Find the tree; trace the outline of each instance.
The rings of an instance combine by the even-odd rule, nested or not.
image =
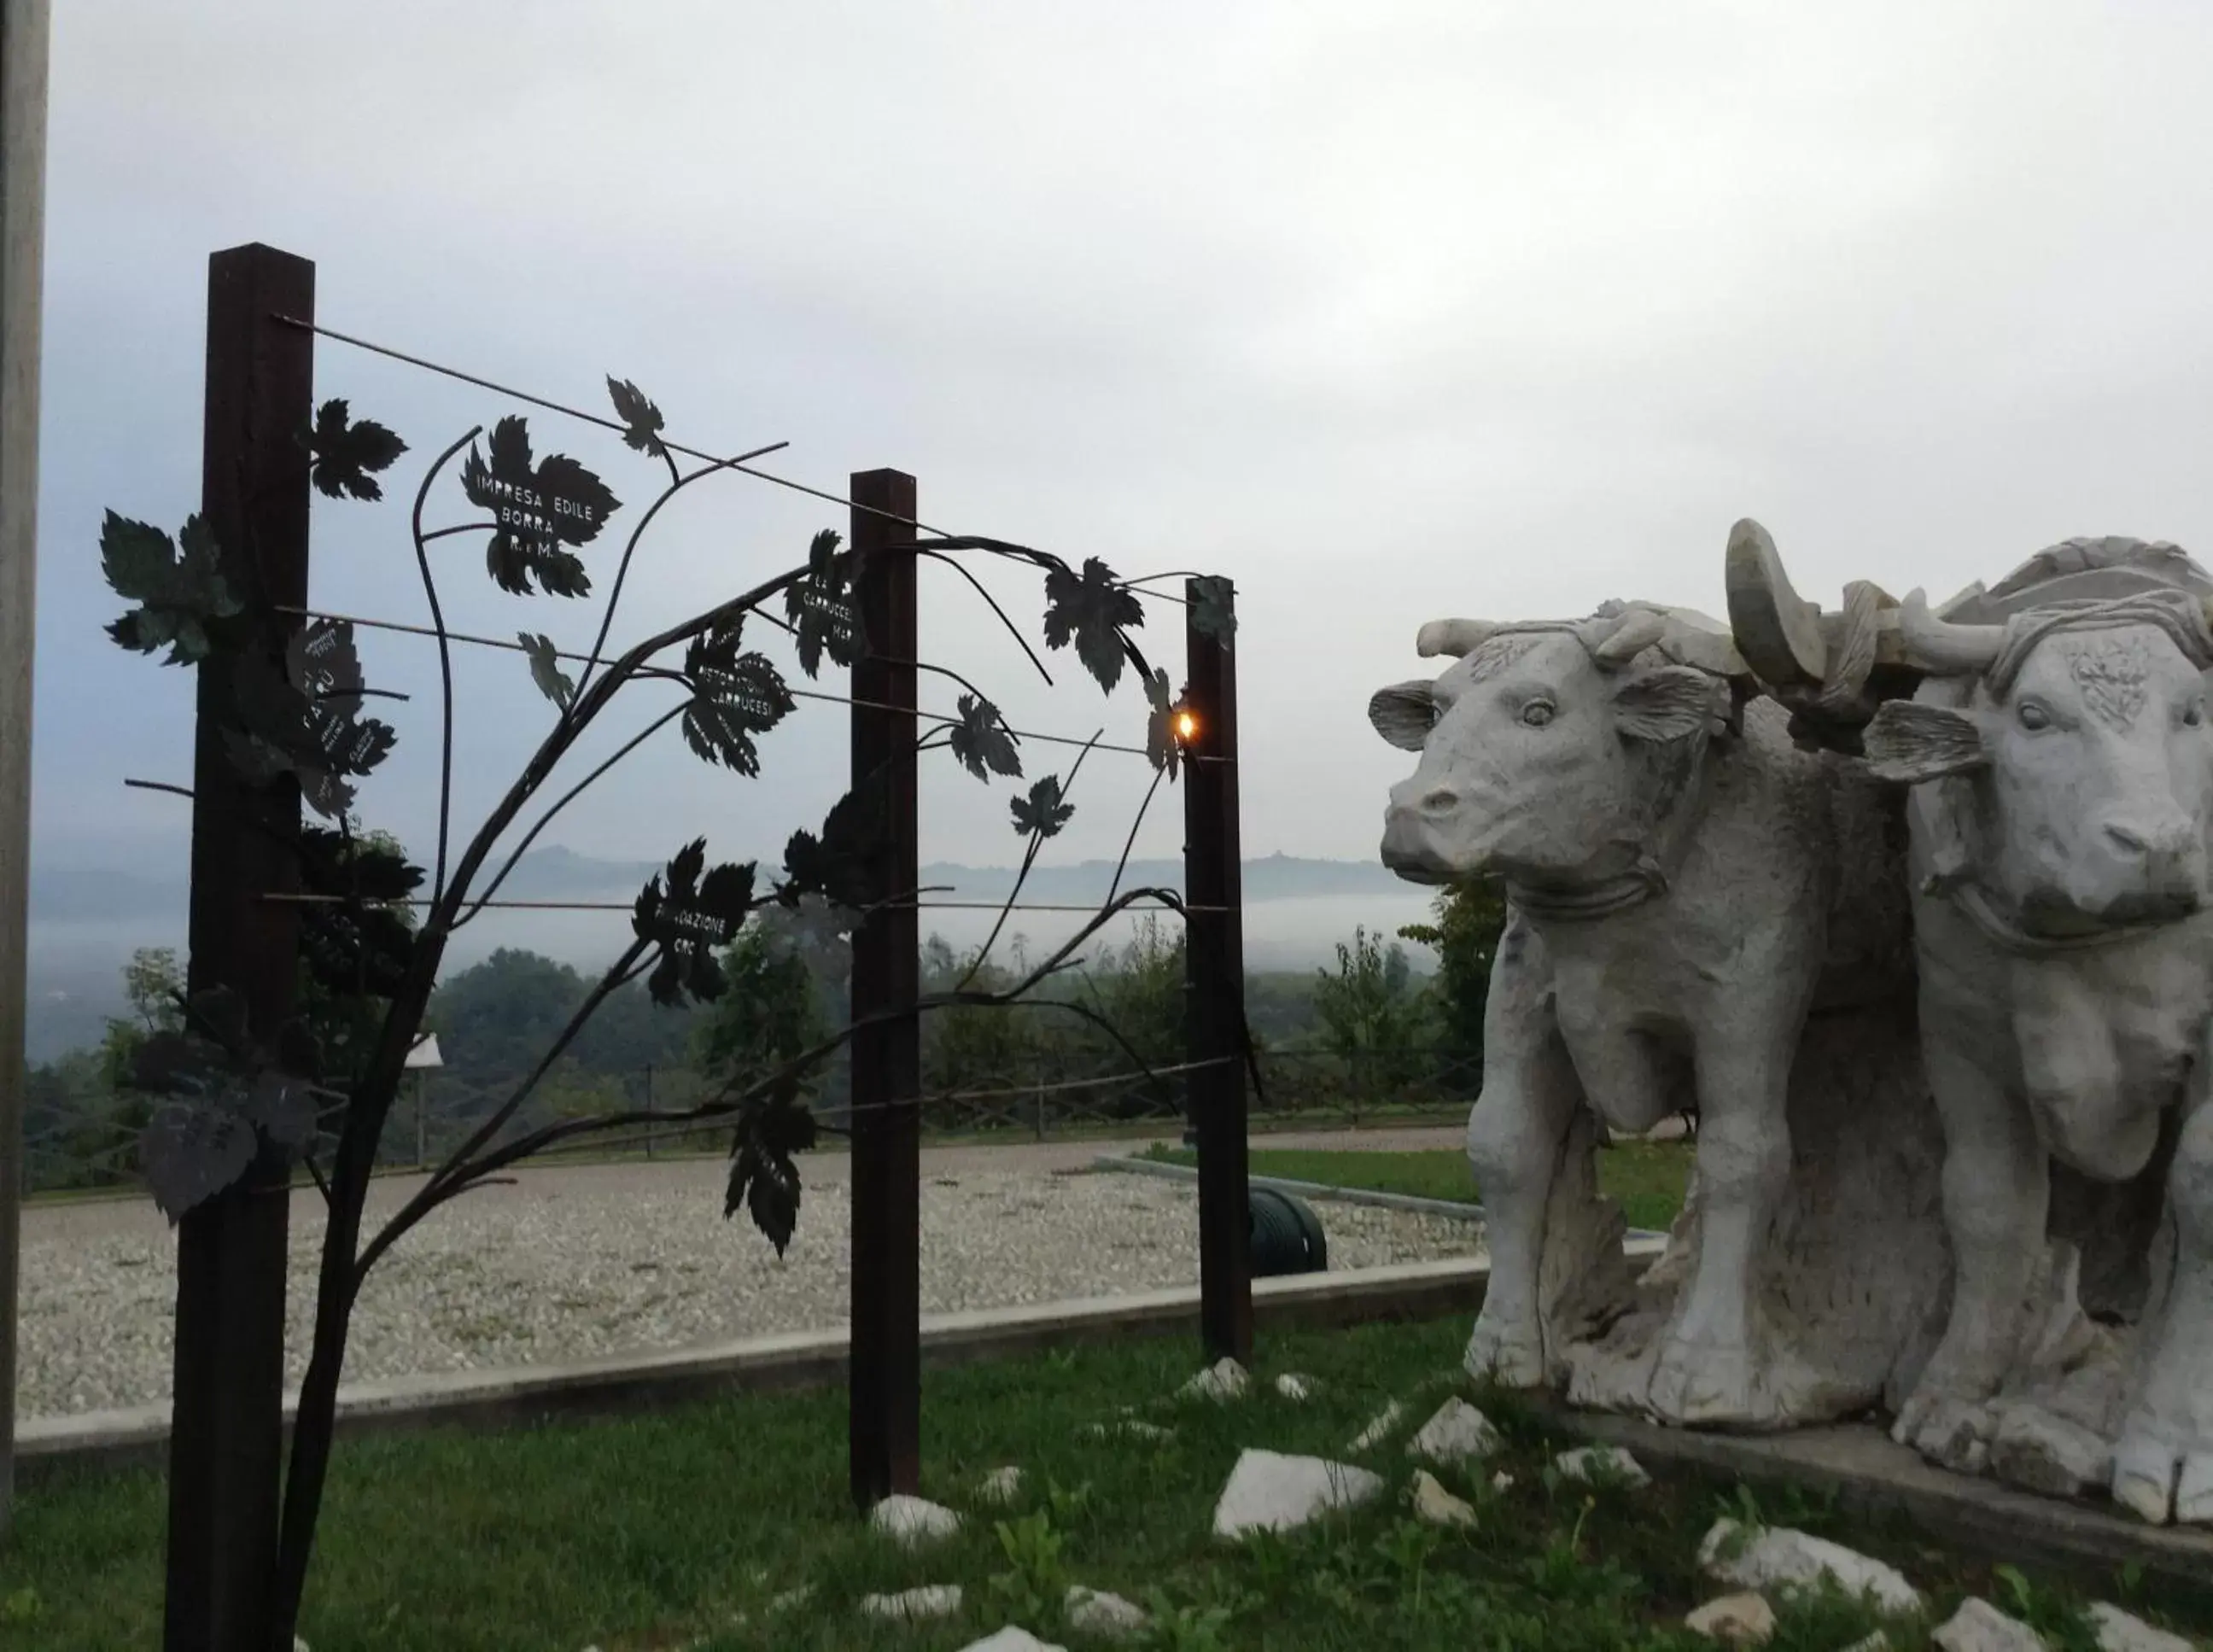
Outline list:
[[[804,960],[759,922],[749,923],[719,960],[726,990],[698,1017],[692,1033],[692,1059],[712,1082],[747,1085],[793,1063],[822,1042],[830,1029],[819,1004],[815,981]]]
[[[1425,1042],[1431,1012],[1427,993],[1415,984],[1403,948],[1394,943],[1387,949],[1379,937],[1359,927],[1350,945],[1338,942],[1336,971],[1319,971],[1313,1002],[1322,1027],[1324,1045],[1345,1063],[1347,1082],[1356,1104],[1370,1106],[1409,1083],[1425,1064],[1417,1054]]]
[[[804,560],[617,652],[607,647],[628,568],[645,527],[675,495],[735,461],[680,468],[658,408],[631,382],[607,381],[625,444],[668,469],[668,480],[629,533],[588,653],[564,655],[544,633],[518,632],[516,645],[553,714],[517,777],[463,844],[452,841],[452,643],[438,596],[430,540],[481,534],[487,575],[510,594],[578,600],[594,588],[583,556],[621,504],[600,478],[565,454],[536,455],[523,418],[469,431],[432,461],[416,496],[411,533],[440,653],[443,722],[437,837],[426,870],[357,835],[350,812],[357,786],[393,748],[395,731],[371,716],[351,622],[323,617],[300,627],[275,607],[247,546],[219,545],[198,515],[178,535],[109,512],[102,529],[103,571],[131,608],[107,628],[120,646],[198,668],[203,705],[271,832],[301,863],[302,952],[323,988],[383,1006],[343,1089],[322,1082],[323,1053],[308,1021],[251,1026],[241,996],[222,983],[191,997],[180,1030],[150,1035],[133,1077],[159,1100],[141,1149],[150,1186],[172,1219],[229,1190],[265,1152],[308,1162],[327,1203],[308,1366],[299,1390],[270,1603],[277,1644],[294,1636],[328,1475],[338,1387],[357,1298],[375,1263],[432,1210],[546,1148],[649,1124],[723,1122],[733,1131],[726,1215],[743,1208],[781,1253],[798,1216],[797,1155],[816,1140],[805,1079],[860,1030],[851,1020],[771,1070],[728,1079],[695,1106],[620,1106],[528,1125],[519,1115],[610,999],[639,980],[657,1004],[710,1003],[729,991],[722,959],[763,906],[814,930],[840,934],[915,892],[891,887],[882,856],[887,800],[881,777],[862,777],[817,827],[793,832],[778,872],[708,861],[704,838],[682,844],[637,895],[629,943],[588,990],[512,1089],[373,1232],[364,1232],[369,1177],[451,936],[483,911],[531,844],[566,805],[658,729],[675,722],[695,755],[747,778],[760,773],[759,739],[796,708],[781,669],[744,640],[749,619],[788,631],[805,674],[869,653],[854,596],[863,564],[833,531],[815,534]],[[1132,638],[1145,616],[1136,592],[1095,558],[1076,568],[1052,553],[992,539],[940,537],[916,525],[905,554],[949,561],[969,552],[1003,558],[1042,575],[1046,647],[1068,649],[1106,692],[1132,672],[1150,704],[1144,751],[1172,778],[1179,703]],[[338,399],[323,404],[300,447],[307,480],[330,497],[373,500],[405,443]],[[1064,944],[1001,988],[968,983],[920,1000],[919,1011],[1016,1005],[1082,960],[1082,948],[1115,917],[1142,902],[1182,911],[1174,892],[1137,887],[1111,899]],[[965,678],[955,718],[922,738],[982,780],[1023,777],[1018,736]],[[676,701],[550,804],[536,808],[583,739],[617,704],[674,689]],[[1025,868],[1067,822],[1081,754],[1064,775],[1041,775],[1009,799]],[[426,529],[424,515],[440,478],[454,462],[472,519]],[[1199,580],[1192,622],[1229,639],[1219,582]],[[318,1103],[342,1108],[327,1172],[316,1159]],[[426,910],[413,927],[394,915],[427,882]],[[1054,1007],[1104,1026],[1089,1005],[1061,998]],[[332,826],[297,825],[302,802]]]
[[[140,1049],[152,1033],[175,1031],[181,1024],[181,1007],[184,997],[184,972],[174,949],[167,948],[136,948],[123,969],[125,995],[131,1012],[131,1017],[109,1018],[100,1049],[101,1070],[110,1090],[126,1085]]]
[[[1507,916],[1503,886],[1495,879],[1478,879],[1451,884],[1435,898],[1433,923],[1405,926],[1399,930],[1399,937],[1435,949],[1440,960],[1435,986],[1438,1004],[1436,1027],[1442,1048],[1448,1054],[1477,1055],[1480,1052],[1490,975]]]

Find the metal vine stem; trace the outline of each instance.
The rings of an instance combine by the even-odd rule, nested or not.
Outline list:
[[[417,560],[437,635],[442,685],[442,743],[439,817],[434,894],[442,898],[445,883],[450,819],[454,703],[451,655],[441,607],[425,546],[421,520],[430,490],[442,469],[482,431],[477,425],[442,453],[429,468],[418,491],[412,509],[412,523]]]

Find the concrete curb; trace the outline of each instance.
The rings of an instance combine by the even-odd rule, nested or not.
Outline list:
[[[1841,1424],[1776,1435],[1731,1435],[1662,1427],[1628,1417],[1577,1411],[1549,1399],[1537,1402],[1548,1420],[1568,1432],[1595,1442],[1624,1447],[1648,1466],[1675,1464],[1753,1483],[1804,1484],[1836,1494],[1840,1506],[1859,1514],[1903,1515],[1933,1535],[1971,1552],[2011,1564],[2027,1561],[2079,1572],[2100,1573],[2133,1562],[2167,1580],[2202,1592],[2213,1576],[2213,1530],[2149,1526],[2102,1505],[2046,1498],[1985,1478],[1970,1478],[1933,1467],[1879,1427],[1863,1423]]]
[[[1484,1216],[1481,1205],[1379,1191],[1314,1183],[1298,1180],[1253,1175],[1248,1178],[1249,1185],[1312,1198],[1447,1216],[1480,1222]],[[1094,1169],[1131,1173],[1196,1182],[1198,1173],[1194,1168],[1128,1155],[1104,1154],[1094,1160]]]
[[[784,1334],[502,1369],[415,1375],[346,1385],[338,1398],[341,1436],[442,1426],[496,1428],[570,1417],[650,1409],[736,1391],[825,1386],[845,1379],[849,1332],[840,1330]],[[983,1311],[924,1316],[923,1362],[935,1368],[1134,1335],[1190,1333],[1198,1323],[1199,1292],[1190,1287]],[[1259,1326],[1341,1326],[1381,1320],[1417,1320],[1478,1312],[1488,1277],[1488,1257],[1473,1257],[1255,1280],[1253,1289],[1254,1319]],[[161,1463],[166,1456],[171,1406],[166,1402],[135,1408],[21,1420],[15,1433],[18,1477]],[[287,1428],[297,1395],[286,1396]]]

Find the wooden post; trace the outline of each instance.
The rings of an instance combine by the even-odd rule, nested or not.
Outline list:
[[[852,1204],[850,1373],[850,1472],[855,1503],[864,1510],[888,1494],[919,1490],[919,1159],[920,1028],[913,1007],[918,995],[917,742],[916,558],[911,551],[917,495],[913,477],[880,469],[851,477],[851,547],[862,556],[855,599],[864,643],[850,678],[851,709],[851,774],[856,795],[878,801],[880,832],[868,881],[874,900],[899,903],[868,917],[853,934],[850,1011],[856,1021],[888,1013],[895,1018],[857,1034],[850,1044]]]
[[[46,149],[49,0],[0,0],[0,1540],[12,1527],[21,1194],[24,1185],[24,1046],[41,338],[44,204]]]
[[[1243,968],[1235,653],[1232,647],[1204,632],[1186,618],[1186,706],[1197,725],[1185,748],[1185,899],[1191,907],[1186,927],[1186,1061],[1194,1064],[1186,1077],[1187,1106],[1198,1151],[1203,1341],[1208,1362],[1227,1356],[1249,1366],[1253,1346],[1246,1075],[1243,1062]],[[1187,616],[1198,611],[1196,582],[1186,582]]]
[[[165,1626],[167,1652],[266,1652],[279,1510],[289,1178],[282,1156],[265,1154],[235,1188],[191,1210],[180,1223]],[[313,334],[271,318],[314,319],[314,266],[308,261],[256,243],[214,254],[210,264],[202,510],[256,635],[249,645],[283,669],[286,643],[302,622],[277,610],[308,602],[308,473],[301,439],[312,419]],[[242,997],[252,1036],[267,1043],[293,1011],[298,958],[296,903],[265,898],[298,891],[299,788],[290,777],[259,788],[247,783],[227,750],[222,730],[235,720],[230,674],[220,655],[198,667],[187,983],[192,992],[226,985]]]

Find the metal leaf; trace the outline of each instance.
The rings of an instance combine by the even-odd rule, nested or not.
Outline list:
[[[1216,576],[1203,576],[1191,581],[1192,604],[1189,613],[1191,626],[1219,643],[1225,649],[1232,647],[1236,625],[1234,606],[1234,588],[1228,579]]]
[[[121,646],[148,654],[168,647],[168,664],[195,664],[212,651],[207,625],[237,615],[242,605],[224,578],[222,556],[202,516],[189,517],[176,542],[157,527],[122,517],[110,509],[104,516],[101,537],[102,570],[115,594],[138,605],[107,625],[108,635]]]
[[[1180,701],[1172,697],[1166,672],[1159,669],[1148,677],[1145,684],[1150,710],[1148,722],[1146,752],[1149,762],[1172,782],[1175,778],[1181,750],[1177,725],[1183,709]]]
[[[373,421],[351,422],[347,400],[333,398],[321,405],[306,442],[313,456],[309,478],[314,485],[329,497],[350,497],[361,501],[375,501],[382,497],[380,485],[372,476],[388,468],[408,448],[389,428]]]
[[[552,594],[575,597],[588,594],[591,584],[580,559],[563,547],[586,544],[595,539],[620,502],[595,474],[569,456],[552,454],[533,466],[526,421],[512,415],[496,423],[487,439],[485,458],[473,445],[461,468],[462,490],[471,502],[491,512],[497,525],[486,551],[487,570],[501,589],[528,595],[534,587]]]
[[[318,1108],[313,1084],[304,1077],[271,1069],[259,1074],[246,1095],[241,1113],[275,1146],[290,1155],[298,1155],[312,1144],[316,1133]]]
[[[734,1135],[725,1205],[726,1220],[743,1204],[757,1227],[783,1256],[794,1233],[801,1200],[801,1181],[794,1155],[813,1149],[818,1136],[814,1114],[796,1098],[797,1084],[787,1083],[771,1100],[742,1115]]]
[[[1110,567],[1096,558],[1087,559],[1080,576],[1062,566],[1049,570],[1046,577],[1046,610],[1044,635],[1049,648],[1058,649],[1074,643],[1079,660],[1105,690],[1110,692],[1118,685],[1125,661],[1121,631],[1144,625],[1143,602],[1118,582]]]
[[[1060,779],[1055,775],[1046,775],[1033,783],[1027,797],[1018,796],[1009,800],[1015,831],[1020,835],[1049,838],[1057,835],[1072,817],[1074,807],[1063,801]]]
[[[751,736],[775,727],[796,704],[774,664],[759,652],[738,653],[742,617],[695,638],[687,651],[684,674],[694,692],[680,719],[683,735],[694,753],[709,762],[724,764],[748,777],[759,774],[759,750]]]
[[[786,878],[777,892],[781,903],[794,908],[803,895],[820,895],[834,905],[857,910],[871,904],[871,860],[876,842],[881,838],[881,799],[875,787],[848,791],[828,812],[820,836],[803,831],[794,832],[787,844],[784,858]]]
[[[606,381],[617,418],[625,424],[625,441],[629,447],[658,459],[665,455],[667,449],[659,434],[665,422],[660,410],[629,380],[618,381],[609,375]]]
[[[857,659],[861,647],[858,621],[849,594],[857,561],[852,552],[840,551],[841,538],[834,530],[824,530],[814,535],[809,546],[808,574],[785,588],[786,619],[794,629],[801,668],[810,679],[815,678],[825,654],[838,664],[850,666]]]
[[[734,941],[753,906],[753,863],[724,863],[705,869],[704,838],[685,846],[642,890],[633,909],[633,933],[661,947],[661,957],[648,981],[649,991],[657,1003],[674,1004],[686,994],[700,1001],[717,997],[725,984],[714,954]]]
[[[237,1183],[252,1163],[257,1146],[252,1125],[236,1111],[204,1102],[172,1100],[158,1106],[142,1133],[139,1146],[140,1166],[158,1206],[174,1222],[197,1206]]]
[[[1015,741],[997,706],[981,698],[963,692],[955,705],[960,721],[948,727],[949,747],[958,760],[979,779],[988,780],[991,773],[1020,778],[1022,771]]]
[[[574,680],[558,668],[558,652],[551,638],[542,634],[518,632],[518,640],[527,652],[533,680],[542,693],[564,710],[574,698],[576,689]]]

